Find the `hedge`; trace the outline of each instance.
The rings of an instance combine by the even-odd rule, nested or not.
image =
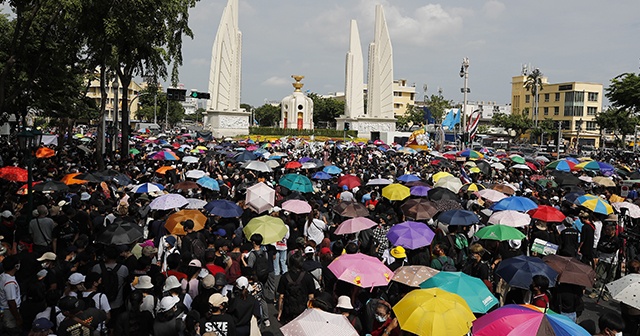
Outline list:
[[[264,135],[287,136],[308,136],[313,135],[317,136],[334,137],[343,137],[344,133],[342,130],[330,129],[317,129],[311,130],[305,129],[301,130],[288,128],[286,129],[282,128],[262,127],[249,127],[249,134],[254,135]],[[347,134],[354,137],[357,137],[358,131],[354,130],[348,130]]]

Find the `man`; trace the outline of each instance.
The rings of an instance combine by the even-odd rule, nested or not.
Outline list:
[[[129,271],[127,267],[117,262],[120,253],[115,246],[108,246],[105,250],[104,255],[105,261],[94,265],[91,271],[101,274],[105,293],[109,299],[111,323],[116,320],[119,313],[125,310],[124,299],[124,286],[125,280],[129,275]]]
[[[612,223],[608,223],[603,230],[603,234],[599,241],[597,248],[597,256],[598,256],[595,270],[597,277],[593,292],[589,295],[591,299],[599,296],[603,286],[612,281],[615,274],[615,270],[613,265],[616,254],[621,245],[616,233],[616,226]],[[603,295],[603,300],[608,301],[610,297],[608,291],[604,290]]]
[[[188,219],[181,223],[186,233],[186,234],[182,240],[181,253],[190,253],[192,257],[201,261],[204,260],[204,255],[206,247],[206,240],[204,236],[198,232],[194,231],[195,224],[192,220]]]
[[[160,249],[159,247],[158,256],[158,262],[161,267],[161,271],[164,272],[168,269],[167,259],[170,255],[175,254],[181,254],[177,246],[177,239],[173,236],[169,235],[164,238],[164,243]]]
[[[55,224],[51,218],[47,217],[49,213],[47,207],[44,205],[39,205],[34,213],[37,217],[31,220],[29,224],[29,232],[34,242],[33,250],[39,254],[50,251],[51,249],[51,244],[53,240],[53,231]]]
[[[343,187],[343,191],[344,192],[340,193],[339,200],[342,202],[352,202],[356,201],[354,196],[352,192],[349,191],[349,187],[346,185],[344,185]]]
[[[3,335],[20,335],[23,322],[19,310],[21,302],[21,297],[20,288],[16,280],[15,275],[16,271],[20,268],[20,263],[18,257],[13,255],[4,259],[2,264],[5,272],[0,275],[0,308],[5,312],[2,316],[2,327]]]
[[[310,274],[311,274],[314,280],[316,290],[321,290],[322,278],[322,266],[319,262],[314,259],[315,255],[315,250],[312,246],[307,246],[304,250],[305,254],[304,256],[303,269]]]
[[[280,279],[277,292],[279,295],[278,314],[277,318],[283,325],[296,317],[306,309],[308,301],[312,300],[314,296],[315,286],[312,276],[303,270],[303,263],[304,259],[301,253],[297,252],[289,257],[289,271],[284,275]]]
[[[106,314],[106,320],[108,321],[110,318],[110,308],[108,300],[105,294],[98,292],[98,287],[101,283],[101,275],[95,272],[91,272],[85,277],[84,286],[86,290],[82,292],[82,298],[85,304],[85,308],[89,308],[92,307],[102,311]],[[101,323],[98,327],[97,331],[102,331],[106,332],[107,330],[105,323]]]
[[[442,243],[438,243],[433,246],[433,252],[436,257],[431,262],[430,267],[442,271],[456,271],[455,263],[453,259],[445,254],[445,250],[448,249],[441,244]]]
[[[65,317],[57,329],[57,335],[62,336],[91,335],[106,318],[106,316],[104,312],[95,308],[83,308],[82,302],[77,297],[71,296],[66,296],[61,298],[58,304],[59,307]]]
[[[226,313],[226,310],[228,302],[228,298],[218,293],[216,293],[211,295],[209,299],[210,309],[210,313],[207,317],[202,319],[200,324],[200,329],[202,334],[211,333],[220,336],[236,336],[236,326],[233,317]]]

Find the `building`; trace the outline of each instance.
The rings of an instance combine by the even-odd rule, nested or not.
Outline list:
[[[563,140],[568,141],[570,146],[575,148],[575,144],[599,146],[600,131],[595,120],[597,114],[602,111],[603,85],[598,83],[582,82],[548,83],[547,77],[542,77],[542,88],[539,92],[538,105],[538,121],[540,122],[548,118],[561,123]],[[532,94],[524,85],[527,79],[526,75],[512,77],[512,113],[525,115],[534,118],[534,98]]]
[[[396,118],[402,116],[406,113],[407,109],[410,105],[415,105],[415,96],[416,94],[415,83],[407,87],[407,79],[400,79],[398,80],[394,80],[393,85],[393,96],[394,115]]]
[[[300,91],[303,86],[304,85],[300,82],[305,76],[294,75],[290,76],[296,81],[292,84],[295,89],[293,93],[282,100],[280,105],[281,111],[281,116],[280,127],[285,128],[302,130],[303,129],[314,129],[313,116],[313,100]]]
[[[122,111],[122,105],[124,90],[118,79],[117,85],[115,81],[107,83],[107,87],[106,88],[107,92],[106,113],[105,120],[107,123],[111,123],[115,121],[114,115],[116,95],[116,87],[118,92],[118,111]],[[129,107],[129,120],[132,122],[136,121],[136,114],[138,110],[138,99],[137,99],[139,92],[143,89],[141,85],[132,80],[129,86],[128,91],[126,89]],[[101,101],[100,80],[94,80],[89,83],[91,84],[87,93],[87,97],[93,99],[98,107],[101,105]],[[121,120],[120,116],[117,120]]]

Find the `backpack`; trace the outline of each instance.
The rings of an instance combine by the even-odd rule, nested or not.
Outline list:
[[[263,283],[267,281],[269,273],[269,263],[268,256],[266,252],[261,250],[256,252],[255,250],[251,252],[255,254],[255,261],[253,266],[253,270],[259,281]]]
[[[454,264],[451,261],[450,257],[446,256],[444,261],[441,258],[441,257],[437,259],[441,264],[441,271],[453,272],[457,272],[458,270]]]
[[[117,297],[121,287],[119,282],[119,278],[117,272],[122,265],[118,264],[112,269],[108,269],[104,263],[100,263],[101,272],[102,278],[103,293],[107,296],[109,302],[113,302]]]
[[[197,234],[191,239],[190,240],[190,246],[192,254],[192,257],[199,260],[204,260],[205,252],[206,251],[206,247],[203,242],[199,237]]]
[[[468,242],[465,237],[457,233],[453,239],[450,235],[446,235],[447,239],[449,243],[449,249],[446,255],[453,259],[454,263],[457,268],[461,268],[465,264],[468,257],[468,253],[466,252],[468,248]]]
[[[302,284],[306,272],[301,271],[298,277],[295,281],[291,278],[291,273],[287,272],[285,275],[286,279],[287,277],[288,285],[286,288],[283,303],[283,310],[287,317],[288,316],[295,317],[302,313],[307,307],[308,296]]]
[[[88,295],[89,296],[83,297],[81,292],[80,294],[79,292],[78,296],[81,297],[84,304],[85,309],[88,308],[97,308],[96,305],[95,300],[93,299],[95,295],[100,294],[97,292],[93,292]]]

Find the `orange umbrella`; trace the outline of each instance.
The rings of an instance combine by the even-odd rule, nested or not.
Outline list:
[[[88,181],[79,179],[76,179],[77,176],[81,174],[79,173],[70,173],[72,174],[68,174],[61,179],[61,182],[65,183],[66,185],[81,184],[88,183]]]
[[[156,170],[156,173],[161,174],[166,174],[166,172],[170,170],[172,170],[176,169],[170,166],[162,166]]]
[[[49,158],[55,156],[55,152],[53,149],[45,147],[41,147],[40,149],[39,147],[35,154],[36,158]]]
[[[207,217],[198,210],[182,210],[173,214],[166,219],[165,227],[170,234],[177,235],[187,235],[181,223],[187,219],[191,219],[194,223],[194,231],[198,231],[204,228],[207,220]]]

